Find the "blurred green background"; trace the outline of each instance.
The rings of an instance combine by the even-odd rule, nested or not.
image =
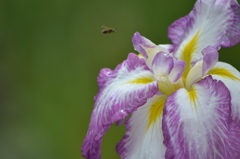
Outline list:
[[[166,44],[171,42],[167,37],[167,27],[175,20],[189,13],[195,1],[191,0],[184,0],[180,1],[172,0],[165,1],[161,0],[107,0],[103,1],[71,0],[1,0],[0,5],[0,159],[81,159],[80,147],[87,131],[91,113],[94,103],[93,98],[98,91],[96,79],[101,68],[107,67],[112,69],[126,58],[129,52],[135,52],[131,42],[132,35],[137,31],[157,44]],[[102,158],[107,159],[119,158],[115,152],[115,145],[121,138],[125,131],[123,126],[118,127],[112,126],[103,139]],[[220,60],[231,64],[240,70],[240,45],[227,49],[220,49]],[[102,25],[118,28],[116,33],[105,35],[101,33]]]

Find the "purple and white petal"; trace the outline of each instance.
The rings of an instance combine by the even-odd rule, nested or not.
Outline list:
[[[239,21],[240,17],[240,7],[237,1],[235,0],[231,0],[231,8],[234,14],[234,16],[232,18],[232,26],[230,27],[229,28],[226,32],[226,33],[223,37],[223,42],[222,40],[221,46],[226,47],[230,47],[236,45],[238,42],[239,44],[240,38],[240,19]]]
[[[186,16],[174,22],[169,28],[169,32],[168,36],[176,46],[174,53],[175,57],[179,59],[183,60],[190,64],[191,62],[195,61],[199,58],[203,58],[201,53],[203,49],[210,45],[216,47],[217,49],[222,46],[227,47],[234,45],[240,41],[239,32],[240,34],[239,6],[235,0],[234,4],[232,0],[198,0],[195,5],[192,11]]]
[[[167,44],[161,44],[157,46],[161,47],[165,49],[170,53],[172,53],[175,47],[175,45]]]
[[[117,66],[115,70],[103,69],[100,73],[98,80],[100,89],[100,91],[95,98],[95,102],[94,109],[92,113],[91,119],[88,131],[81,150],[84,157],[90,159],[100,159],[101,156],[100,151],[101,146],[102,138],[111,125],[115,122],[123,119],[130,113],[134,111],[140,106],[144,105],[147,101],[147,99],[155,95],[158,91],[157,82],[154,77],[151,71],[147,67],[143,58],[139,58],[136,54],[130,53],[127,60],[121,64]]]
[[[181,18],[177,20],[169,26],[168,31],[168,37],[172,42],[175,46],[179,45],[179,42],[180,44],[183,38],[184,38],[186,33],[185,33],[188,29],[191,18],[191,16],[189,15],[186,16]]]
[[[186,88],[189,89],[190,89],[191,85],[198,80],[202,78],[202,76],[206,75],[209,70],[217,63],[218,59],[218,54],[217,49],[211,46],[207,46],[202,52],[203,56],[204,57],[193,63],[195,63],[187,75],[186,80]]]
[[[145,58],[147,66],[148,66],[150,69],[152,65],[152,61],[157,53],[161,51],[166,52],[170,51],[174,48],[173,47],[172,45],[156,45],[146,38],[140,35],[140,33],[136,32],[133,37],[132,40],[135,51],[136,50]]]
[[[165,95],[160,96],[156,95],[149,99],[146,104],[138,108],[126,122],[126,133],[121,141],[117,145],[117,152],[122,159],[163,159],[164,157],[166,148],[163,143],[162,126],[162,111],[166,99]]]
[[[152,48],[156,47],[156,45],[148,39],[142,36],[141,36],[139,32],[137,32],[133,35],[132,42],[135,50],[137,51],[146,58],[148,58],[147,52],[144,50],[147,48]]]
[[[240,125],[240,104],[239,100],[240,94],[240,72],[232,66],[226,63],[221,62],[217,62],[215,66],[207,73],[207,75],[211,75],[214,79],[222,81],[226,86],[230,92],[231,96],[231,101],[232,105],[231,107],[232,111],[231,114],[232,118],[238,122]]]
[[[152,70],[154,74],[157,79],[161,78],[162,76],[166,76],[170,73],[173,68],[174,64],[174,60],[172,56],[168,53],[162,52],[160,52],[156,54],[152,62]]]
[[[185,69],[186,63],[184,61],[178,60],[174,60],[174,66],[172,70],[168,76],[169,80],[173,83],[174,83],[180,78],[181,78],[182,75]]]
[[[230,93],[225,85],[221,81],[213,80],[211,76],[209,76],[204,79],[194,84],[191,91],[189,91],[183,88],[178,90],[168,98],[165,104],[163,115],[163,127],[164,143],[167,148],[165,156],[166,159],[217,159],[237,159],[240,155],[240,151],[239,147],[240,143],[240,126],[233,121],[230,116],[231,110],[231,98]]]
[[[202,75],[204,75],[218,62],[218,58],[219,56],[218,52],[216,48],[211,46],[206,47],[203,51],[202,50],[203,57],[204,55],[203,60]]]

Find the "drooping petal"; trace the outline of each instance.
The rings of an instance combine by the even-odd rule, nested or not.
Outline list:
[[[162,112],[166,98],[166,95],[156,95],[149,99],[146,104],[138,108],[126,122],[126,133],[123,138],[118,144],[116,149],[118,153],[122,159],[163,159],[164,157],[166,148],[163,143],[162,126]]]
[[[237,70],[232,66],[226,63],[221,62],[217,62],[215,66],[206,74],[209,75],[210,75],[215,79],[222,81],[226,86],[230,92],[231,96],[231,100],[232,106],[231,105],[232,113],[231,111],[232,118],[238,122],[240,125],[240,104],[239,100],[240,96],[240,72]]]
[[[98,94],[95,98],[95,105],[93,110],[89,127],[86,137],[82,146],[82,154],[85,158],[92,159],[101,159],[100,149],[103,136],[109,128],[111,124],[117,121],[124,119],[127,115],[146,103],[147,99],[155,95],[158,90],[157,86],[157,82],[153,76],[152,72],[147,67],[143,58],[139,58],[136,54],[130,53],[128,59],[121,64],[117,66],[115,70],[111,71],[108,69],[104,69],[101,71],[98,79],[100,90]]]
[[[174,61],[173,57],[169,54],[164,52],[160,52],[156,54],[152,62],[152,70],[155,76],[160,78],[162,76],[166,76],[170,73],[174,66]]]
[[[240,12],[238,4],[235,4],[233,9],[232,0],[198,0],[190,14],[174,22],[169,28],[169,37],[175,45],[177,45],[174,52],[174,56],[181,60],[185,61],[187,63],[186,70],[184,74],[185,78],[187,76],[187,72],[191,69],[191,62],[195,61],[200,58],[203,58],[201,53],[203,49],[210,45],[218,48],[221,46],[232,46],[240,41],[240,25],[239,12]]]
[[[178,90],[168,98],[165,104],[163,115],[163,127],[164,143],[167,148],[165,158],[168,159],[221,159],[237,159],[240,155],[240,151],[239,147],[240,143],[240,126],[233,121],[230,116],[231,110],[230,106],[231,104],[231,96],[226,86],[221,81],[213,80],[211,76],[209,76],[204,79],[194,84],[193,89],[189,91],[183,88]]]

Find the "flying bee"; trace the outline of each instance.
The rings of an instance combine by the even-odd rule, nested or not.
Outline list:
[[[108,34],[117,32],[116,31],[116,29],[114,28],[110,28],[105,26],[101,26],[104,28],[102,31],[103,34]]]

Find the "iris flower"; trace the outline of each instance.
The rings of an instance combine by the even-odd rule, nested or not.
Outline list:
[[[116,146],[116,150],[122,159],[235,159],[240,159],[240,72],[229,64],[217,61],[219,56],[218,51],[221,47],[230,47],[235,45],[240,42],[240,6],[236,0],[197,0],[193,9],[188,15],[178,20],[171,24],[168,30],[168,36],[174,45],[155,45],[154,43],[142,36],[138,32],[134,34],[132,40],[134,48],[141,54],[130,53],[127,59],[120,64],[113,70],[106,68],[102,69],[97,80],[99,85],[99,92],[95,97],[95,103],[88,131],[82,146],[82,154],[85,158],[92,159],[97,159],[101,158],[101,148],[102,138],[111,125],[115,123],[120,124],[125,122],[126,132],[122,139]],[[131,117],[126,120],[124,119],[131,113]]]

